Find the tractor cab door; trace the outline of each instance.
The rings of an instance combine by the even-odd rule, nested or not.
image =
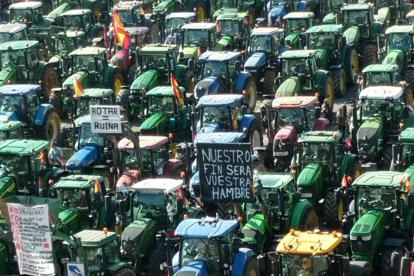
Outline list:
[[[93,22],[94,22],[93,19],[92,14],[84,14],[82,17],[82,27],[85,33],[88,34],[91,30],[92,26],[94,25]]]

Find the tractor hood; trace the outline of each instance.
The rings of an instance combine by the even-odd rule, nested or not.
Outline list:
[[[0,71],[0,84],[2,85],[6,84],[9,79],[11,79],[12,75],[16,73],[16,70],[12,67],[8,67],[3,70]]]
[[[323,24],[337,24],[337,14],[335,13],[328,13],[323,19]]]
[[[344,31],[343,36],[346,38],[347,44],[356,44],[359,42],[360,36],[359,28],[357,26],[353,26],[351,27],[350,27]]]
[[[166,122],[166,118],[165,114],[160,113],[157,113],[153,114],[144,121],[140,127],[141,132],[152,130],[156,128],[157,128],[157,126],[165,122]]]
[[[265,63],[267,59],[267,58],[266,54],[262,52],[254,53],[254,54],[248,58],[244,65],[245,69],[248,70],[261,68]]]
[[[65,225],[62,230],[63,230],[67,227],[68,229],[74,233],[80,230],[80,218],[79,213],[76,209],[70,208],[68,209],[63,210],[59,213],[58,217],[61,221],[63,225]]]
[[[395,49],[388,53],[386,57],[384,59],[382,63],[383,64],[390,65],[399,64],[400,62],[400,60],[404,60],[406,57],[405,51],[400,49]]]
[[[138,218],[126,227],[122,233],[121,238],[121,244],[124,251],[130,254],[139,254],[144,253],[151,252],[155,245],[156,227],[156,222],[149,218]]]
[[[207,270],[207,266],[206,262],[201,260],[196,260],[198,261],[192,261],[185,266],[181,268],[178,272],[173,275],[175,276],[206,276],[208,275]]]
[[[197,46],[188,46],[184,47],[183,51],[184,57],[179,59],[188,59],[192,57],[196,57],[196,56],[198,52],[199,47]]]
[[[221,132],[222,130],[221,124],[217,123],[213,123],[206,126],[203,126],[203,130],[199,128],[197,128],[197,134],[208,133]]]
[[[295,76],[296,77],[291,77],[285,80],[278,88],[276,92],[276,95],[287,96],[294,96],[295,94],[299,94],[299,78]]]
[[[15,187],[16,184],[14,178],[7,176],[3,176],[5,177],[1,177],[0,182],[0,193],[2,198],[15,194],[15,191],[17,191],[17,187]]]
[[[148,91],[152,89],[155,84],[155,81],[158,75],[157,72],[157,70],[148,70],[139,75],[134,81],[131,86],[131,90],[141,90],[143,86],[147,89],[145,90]]]
[[[0,113],[0,120],[3,121],[16,121],[18,120],[17,113],[13,111],[11,112],[6,112]]]
[[[80,71],[75,73],[70,76],[63,82],[62,87],[64,89],[69,89],[73,88],[73,85],[76,77],[79,80],[82,85],[83,88],[89,88],[89,79],[88,77],[89,75],[87,71]]]
[[[232,47],[234,44],[234,38],[231,36],[227,35],[223,35],[217,43],[215,47],[216,52],[217,51],[221,51],[228,46]]]
[[[373,210],[366,213],[355,223],[350,232],[351,236],[357,236],[361,237],[366,236],[370,236],[373,231],[375,230],[374,228],[383,217],[383,213],[381,211]]]
[[[298,187],[307,187],[313,185],[318,176],[321,174],[322,170],[322,165],[318,163],[310,163],[301,171],[298,177],[297,184]]]
[[[287,45],[291,45],[295,44],[298,39],[299,41],[299,36],[301,35],[297,32],[293,32],[286,36],[285,40],[285,44]]]
[[[276,140],[278,141],[282,139],[282,140],[286,140],[287,139],[292,142],[296,142],[297,138],[297,133],[295,127],[290,125],[286,125],[284,126],[278,130],[274,138],[274,144]]]
[[[382,117],[370,117],[362,124],[358,130],[357,135],[357,145],[358,151],[362,151],[366,152],[371,150],[375,151],[379,139],[378,135],[382,130],[382,121],[383,121]]]
[[[269,17],[272,18],[277,18],[282,16],[283,14],[284,16],[284,8],[281,4],[280,6],[274,7],[273,7],[269,13]],[[281,17],[280,20],[282,19]]]
[[[79,170],[85,168],[96,160],[98,156],[98,148],[95,146],[86,146],[82,148],[77,152],[67,161],[66,166],[69,170]]]
[[[137,172],[137,169],[131,169],[123,173],[123,175],[118,179],[117,183],[117,187],[123,187],[121,186],[128,187],[130,186],[137,181],[137,176],[139,175],[135,172]]]
[[[208,95],[215,94],[219,93],[220,84],[220,80],[219,78],[214,76],[210,76],[198,82],[196,86],[195,87],[195,98],[198,99],[205,95]]]

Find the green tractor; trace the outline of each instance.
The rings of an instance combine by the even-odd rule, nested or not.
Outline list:
[[[129,107],[125,109],[125,113],[131,117],[139,115],[143,112],[143,100],[146,92],[160,85],[170,85],[170,78],[172,73],[179,85],[185,88],[185,93],[194,94],[194,73],[187,65],[177,64],[177,47],[173,45],[151,44],[150,45],[146,45],[139,49],[138,56],[139,67],[138,68],[137,76],[129,89],[123,89],[118,93],[117,102],[124,106],[121,100],[125,98],[124,94],[129,95]]]
[[[9,23],[7,24],[0,24],[0,44],[4,42],[15,40],[28,40],[27,28],[25,24],[13,23]]]
[[[303,45],[301,45],[301,35],[313,25],[314,18],[315,16],[313,12],[292,12],[287,14],[283,18],[283,25],[285,32],[285,44],[295,50],[303,49]]]
[[[43,92],[43,101],[48,102],[52,88],[57,87],[60,79],[54,68],[54,64],[43,61],[42,60],[39,54],[39,42],[34,40],[22,41],[11,41],[0,44],[1,63],[0,80],[1,85],[16,83],[19,84],[25,84],[29,83],[34,84],[40,84]]]
[[[359,264],[353,275],[379,275],[374,273],[379,273],[382,275],[399,275],[401,260],[404,255],[406,250],[413,251],[414,197],[409,180],[412,176],[413,168],[411,167],[405,172],[396,172],[384,171],[368,172],[363,174],[352,183],[352,189],[355,195],[354,199],[349,206],[349,211],[344,222],[344,231],[349,234],[350,245],[352,257],[352,261],[357,261]],[[367,272],[366,268],[370,268]]]
[[[281,61],[281,66],[279,71],[281,72],[276,81],[278,83],[278,87],[276,91],[276,96],[313,95],[318,92],[319,102],[324,102],[324,99],[328,99],[330,107],[333,108],[334,104],[334,83],[330,72],[322,69],[318,69],[317,62],[317,50],[290,50],[283,53],[278,57]]]
[[[392,141],[392,157],[391,170],[399,171],[401,172],[405,170],[413,164],[414,164],[414,158],[413,160],[414,154],[414,128],[410,127],[402,130],[398,138],[398,141]]]
[[[337,131],[311,131],[302,134],[299,138],[292,167],[292,171],[295,175],[298,191],[301,195],[301,198],[308,199],[314,207],[316,211],[322,213],[323,220],[328,228],[340,228],[342,224],[342,218],[346,211],[346,208],[349,204],[348,199],[347,188],[351,182],[361,174],[361,165],[356,155],[344,153],[341,133]]]
[[[42,2],[31,1],[29,2],[21,2],[15,3],[9,6],[9,23],[19,23],[24,24],[28,27],[29,37],[30,35],[30,29],[36,29],[37,27],[44,28],[50,28],[54,21],[50,18],[45,18],[42,10],[43,6]]]
[[[240,11],[237,9],[223,9],[223,11],[217,18],[217,31],[219,39],[214,48],[215,51],[245,50],[247,46],[247,41],[250,35],[251,27],[249,20],[249,14],[245,12]]]
[[[109,64],[106,57],[106,49],[98,47],[87,47],[85,48],[80,48],[70,53],[69,56],[70,60],[67,61],[68,68],[64,70],[69,75],[63,83],[61,88],[53,89],[50,98],[50,102],[54,104],[59,114],[64,114],[68,109],[68,104],[64,100],[72,99],[75,94],[73,86],[76,78],[79,81],[84,89],[93,87],[96,88],[100,87],[109,88],[113,91],[116,97],[124,82],[120,68]]]
[[[78,0],[74,1],[64,0],[56,0],[58,1],[53,1],[53,4],[55,9],[63,5],[63,4],[70,5],[70,9],[89,9],[91,10],[95,20],[99,20],[103,16],[109,12],[110,12],[112,7],[113,7],[114,3],[112,0],[102,0],[98,1],[94,0]]]

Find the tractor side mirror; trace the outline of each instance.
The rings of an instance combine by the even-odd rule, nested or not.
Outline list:
[[[412,193],[408,194],[408,198],[407,199],[408,203],[408,207],[411,209],[412,208],[414,208],[414,194],[410,194]]]
[[[349,258],[347,258],[341,257],[340,260],[340,265],[342,269],[342,273],[343,272],[347,273],[350,269],[350,262]]]
[[[408,106],[404,106],[403,113],[403,117],[404,119],[409,118],[410,110]]]
[[[320,118],[321,114],[321,107],[315,107],[315,117],[316,119]]]

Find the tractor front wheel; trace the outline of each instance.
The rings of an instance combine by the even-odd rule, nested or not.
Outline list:
[[[318,218],[316,213],[313,207],[309,207],[305,212],[306,212],[302,217],[300,224],[300,229],[297,230],[308,231],[308,230],[312,231],[316,228],[318,227]]]
[[[243,276],[259,276],[260,274],[257,263],[256,258],[257,257],[251,257],[248,261],[246,267],[245,265]]]
[[[138,65],[134,64],[129,68],[127,77],[128,79],[128,84],[131,86],[135,79],[137,72],[137,66]]]
[[[335,92],[335,96],[340,97],[344,97],[346,93],[346,75],[345,70],[341,68],[341,69],[333,71],[332,74],[333,74],[334,88]]]
[[[130,116],[130,112],[129,97],[129,91],[127,90],[121,89],[118,93],[118,94],[116,98],[116,103],[121,106],[124,110],[124,114],[129,120]]]
[[[166,262],[167,261],[166,250],[159,250],[157,247],[152,253],[149,260],[147,269],[148,271],[148,276],[165,276],[164,271],[160,270],[160,265]]]
[[[67,110],[65,110],[63,100],[63,96],[61,91],[52,91],[50,95],[49,102],[49,103],[53,105],[60,118],[63,119],[66,115]]]
[[[276,71],[272,70],[267,70],[264,75],[263,88],[263,94],[267,94],[267,95],[271,94],[274,95],[276,91],[275,86],[276,75]]]
[[[404,248],[400,247],[389,247],[385,248],[382,254],[381,265],[381,269],[380,276],[400,275],[400,264],[405,252]]]
[[[320,85],[321,90],[320,93],[320,99],[319,99],[321,104],[323,103],[325,99],[328,99],[329,104],[332,110],[334,109],[334,83],[330,75],[324,75],[322,79],[322,81]]]
[[[378,50],[377,46],[373,44],[367,44],[363,47],[362,51],[361,60],[361,67],[362,69],[369,65],[374,64],[378,62],[378,58],[377,54]]]
[[[257,89],[255,81],[252,78],[248,80],[244,90],[246,90],[245,101],[248,105],[252,113],[253,112],[254,112],[256,106],[257,100]]]
[[[383,151],[382,164],[382,169],[387,171],[390,170],[391,166],[392,159],[392,146],[386,146],[385,150]]]
[[[353,48],[347,48],[345,55],[345,72],[346,70],[347,83],[350,85],[355,85],[356,83],[356,79],[353,77],[359,73],[359,66],[358,55],[355,49]]]
[[[49,65],[44,68],[41,79],[42,85],[42,90],[44,91],[45,97],[44,101],[48,102],[49,100],[52,89],[58,86],[58,78],[57,73],[51,65]]]
[[[45,116],[42,126],[37,127],[36,130],[36,136],[42,140],[46,140],[52,143],[57,139],[61,126],[61,122],[59,117],[57,113],[53,111],[48,111]]]
[[[337,204],[334,191],[329,191],[325,197],[324,202],[324,212],[323,214],[327,227],[332,228],[340,228],[342,224],[342,219],[344,212],[344,204],[342,199],[341,198],[339,204]]]
[[[263,144],[263,139],[262,130],[260,122],[256,119],[253,119],[253,120],[250,125],[249,132],[249,137],[247,142],[249,142],[252,146],[253,149],[257,147],[261,147]]]
[[[112,274],[114,276],[135,276],[135,274],[133,270],[127,268],[124,268],[117,271]],[[159,266],[158,269],[159,271]]]
[[[110,86],[114,93],[114,94],[116,98],[118,94],[121,89],[121,88],[123,84],[124,83],[123,78],[121,73],[117,71],[115,71],[112,77],[112,79],[110,83]]]

